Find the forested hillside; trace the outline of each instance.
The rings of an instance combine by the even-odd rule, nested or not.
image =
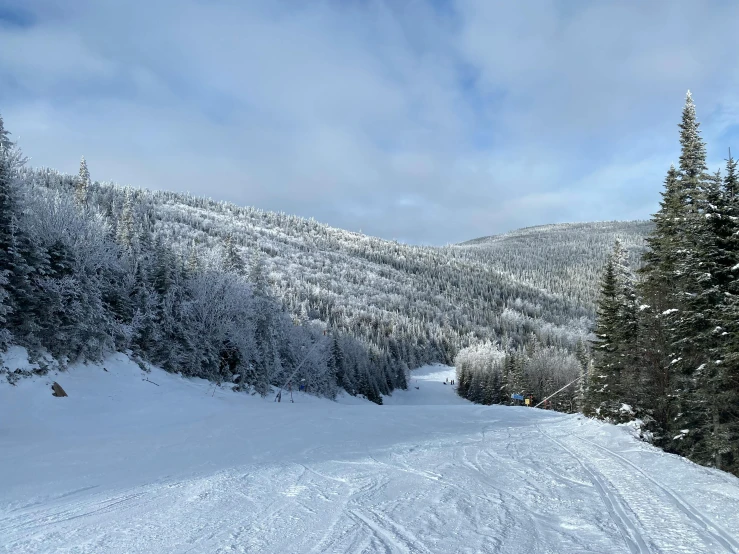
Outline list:
[[[26,347],[42,373],[78,360],[98,360],[111,351],[130,351],[145,370],[151,361],[170,371],[232,384],[235,389],[265,394],[275,385],[303,386],[311,393],[334,397],[339,387],[381,403],[381,395],[406,386],[406,367],[401,358],[319,321],[292,318],[275,295],[267,277],[262,253],[257,250],[246,260],[231,241],[181,250],[176,236],[186,228],[169,224],[165,216],[158,214],[146,200],[158,195],[92,183],[84,158],[77,176],[62,175],[52,170],[31,170],[0,121],[0,352],[13,343]],[[0,368],[11,383],[23,375]]]
[[[433,362],[451,363],[468,346],[476,352],[514,353],[522,360],[569,360],[566,364],[539,363],[544,376],[536,390],[545,393],[576,371],[573,353],[583,344],[593,325],[598,270],[617,237],[638,252],[647,225],[639,222],[546,226],[444,247],[412,246],[336,229],[312,220],[170,192],[142,190],[93,180],[84,161],[78,176],[64,175],[50,169],[26,167],[17,148],[7,139],[4,153],[10,202],[4,215],[9,245],[15,232],[28,240],[26,294],[13,284],[6,285],[12,315],[3,329],[16,341],[40,351],[43,347],[61,358],[94,357],[111,348],[127,348],[169,369],[220,380],[245,379],[244,383],[262,392],[286,379],[312,343],[324,343],[300,371],[310,373],[316,391],[331,396],[338,386],[378,399],[397,386],[404,386],[406,369]],[[55,317],[69,318],[61,323],[45,316],[44,330],[35,329],[38,314],[23,306],[57,293]],[[93,286],[93,291],[79,296],[73,287]],[[73,269],[64,269],[64,255],[74,258]],[[94,307],[69,307],[83,299]],[[82,261],[91,265],[83,271],[74,265]],[[200,336],[212,337],[204,347]],[[15,272],[9,260],[5,273]]]
[[[598,293],[599,281],[606,258],[617,239],[627,250],[636,265],[645,248],[644,237],[654,228],[651,221],[614,222],[574,223],[538,226],[520,229],[505,234],[475,239],[461,244],[473,250],[480,250],[483,259],[503,273],[529,285],[559,296],[585,308],[593,316]]]

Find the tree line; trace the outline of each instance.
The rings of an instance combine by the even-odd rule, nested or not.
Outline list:
[[[593,363],[584,392],[584,413],[615,422],[642,420],[644,430],[658,446],[703,464],[739,474],[739,207],[737,163],[729,151],[724,174],[707,170],[706,146],[702,138],[693,100],[688,92],[679,127],[680,154],[679,165],[670,167],[665,178],[659,210],[653,217],[654,228],[647,238],[647,248],[635,269],[621,244],[617,243],[604,268],[601,281],[594,340],[592,344]]]
[[[457,394],[473,402],[488,405],[494,404],[519,405],[524,403],[512,395],[528,397],[538,403],[579,378],[584,377],[589,361],[587,346],[582,339],[573,351],[554,345],[542,343],[533,335],[523,347],[504,349],[499,344],[481,343],[464,349],[455,357]],[[573,386],[552,397],[545,407],[570,414],[582,409],[582,387]]]

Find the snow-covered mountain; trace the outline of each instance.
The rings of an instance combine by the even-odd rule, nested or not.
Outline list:
[[[26,345],[36,357],[47,351],[59,360],[96,360],[109,351],[130,349],[140,357],[170,370],[220,381],[244,378],[245,385],[261,391],[288,378],[298,369],[304,345],[323,342],[301,379],[313,379],[312,390],[331,396],[340,388],[374,397],[405,386],[404,370],[432,362],[451,363],[463,349],[482,345],[497,352],[524,352],[529,359],[538,345],[545,345],[555,357],[575,351],[592,328],[597,275],[614,238],[626,233],[629,246],[640,249],[640,223],[539,228],[532,239],[530,229],[464,244],[437,247],[408,245],[341,230],[307,219],[170,192],[140,190],[92,181],[84,159],[77,177],[25,166],[21,152],[15,146],[3,157],[3,193],[10,201],[3,204],[2,237],[11,270],[0,296],[5,321],[0,332],[0,347],[10,344]]]
[[[644,239],[653,227],[652,221],[611,221],[609,222],[571,223],[530,227],[503,234],[474,239],[459,245],[481,251],[493,267],[519,281],[571,300],[592,310],[597,298],[601,272],[607,256],[612,252],[615,240],[619,240],[630,253],[632,266],[640,265],[640,255],[644,250]]]
[[[273,290],[296,318],[324,320],[332,326],[391,351],[412,343],[417,346],[405,355],[409,367],[432,361],[450,362],[455,351],[484,339],[511,345],[524,344],[532,332],[548,342],[570,348],[588,331],[593,321],[599,272],[617,237],[631,249],[640,250],[649,222],[620,222],[555,225],[532,228],[460,244],[436,247],[409,245],[342,230],[308,219],[169,192],[135,190],[134,195],[141,229],[161,237],[185,259],[194,253],[203,260],[221,253],[227,240],[232,242],[246,259],[256,250],[262,253]],[[97,184],[91,194],[114,221],[119,220],[125,201],[125,189],[109,184]]]
[[[305,324],[319,320],[323,328],[341,339],[329,352],[326,339],[318,362],[322,394],[333,395],[337,386],[377,397],[404,385],[403,370],[434,362],[449,363],[463,350],[483,344],[487,365],[502,352],[519,352],[526,370],[540,344],[539,358],[559,359],[585,348],[583,340],[592,328],[599,274],[605,258],[617,237],[635,252],[641,249],[648,224],[639,222],[557,225],[528,229],[460,244],[436,247],[408,245],[338,229],[312,220],[170,192],[138,190],[61,174],[49,170],[27,169],[17,178],[30,203],[24,223],[28,236],[35,237],[46,251],[35,258],[60,258],[54,250],[65,235],[45,224],[48,207],[66,202],[69,218],[92,217],[98,242],[118,256],[103,278],[96,272],[91,282],[102,281],[96,290],[80,298],[100,298],[101,317],[110,331],[79,341],[71,352],[56,339],[56,326],[45,330],[39,345],[75,360],[81,348],[98,345],[87,359],[102,355],[112,336],[117,350],[132,348],[138,355],[173,370],[221,381],[246,372],[248,384],[260,389],[288,378],[302,357],[301,347],[325,332]],[[541,367],[538,394],[550,394],[555,383],[574,380],[583,357],[554,367]],[[247,280],[283,306],[285,313],[272,315],[260,325]],[[200,312],[214,309],[209,294],[216,294],[229,316],[214,319]],[[206,348],[197,347],[204,332],[193,330],[205,324],[211,339]],[[17,342],[36,348],[37,334],[25,334]],[[33,318],[13,324],[19,330],[28,331]],[[221,282],[229,293],[214,293],[213,281]],[[341,358],[351,358],[347,372],[341,369]],[[70,198],[86,207],[77,212]],[[79,241],[64,246],[73,253]],[[25,298],[18,290],[16,304]],[[100,325],[85,325],[94,332]]]

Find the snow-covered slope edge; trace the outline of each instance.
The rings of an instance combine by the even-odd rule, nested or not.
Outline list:
[[[398,391],[381,406],[349,397],[336,402],[295,394],[295,404],[237,394],[202,380],[182,378],[154,368],[147,374],[125,356],[117,353],[100,366],[71,366],[70,371],[20,380],[15,387],[0,381],[0,552],[470,552],[672,552],[711,553],[739,551],[739,479],[662,452],[632,438],[627,430],[573,416],[522,408],[476,406],[459,399],[444,379],[453,376],[452,368],[428,367],[415,371],[408,391]],[[55,379],[67,390],[68,398],[53,398],[49,384]]]

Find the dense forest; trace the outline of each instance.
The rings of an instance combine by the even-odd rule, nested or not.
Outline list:
[[[145,370],[149,361],[171,371],[230,384],[236,389],[266,395],[272,386],[305,386],[309,392],[334,398],[340,388],[379,403],[396,387],[405,388],[407,368],[398,355],[307,317],[291,317],[270,287],[262,251],[255,249],[246,260],[229,235],[219,248],[178,250],[171,235],[179,230],[158,218],[149,201],[157,195],[93,183],[83,157],[78,176],[66,176],[50,170],[29,169],[19,149],[12,142],[0,119],[0,351],[12,343],[26,347],[41,372],[64,368],[70,361],[98,360],[111,351],[129,351]],[[20,377],[16,373],[6,375],[11,382]]]
[[[644,239],[654,227],[652,221],[635,221],[631,222],[609,222],[569,223],[525,228],[500,235],[475,239],[459,245],[475,251],[499,271],[517,280],[560,297],[586,309],[588,319],[593,320],[599,292],[599,283],[604,263],[612,248],[615,240],[619,240],[627,250],[633,264],[638,264],[646,245]]]
[[[596,334],[592,349],[594,361],[584,393],[584,412],[616,423],[639,419],[655,444],[705,465],[711,465],[739,475],[739,261],[739,179],[736,161],[729,152],[724,175],[709,172],[706,161],[706,146],[702,139],[692,97],[688,94],[679,126],[680,150],[679,167],[670,167],[665,178],[660,209],[654,216],[646,250],[637,268],[633,267],[622,245],[618,242],[607,261],[601,279]]]

